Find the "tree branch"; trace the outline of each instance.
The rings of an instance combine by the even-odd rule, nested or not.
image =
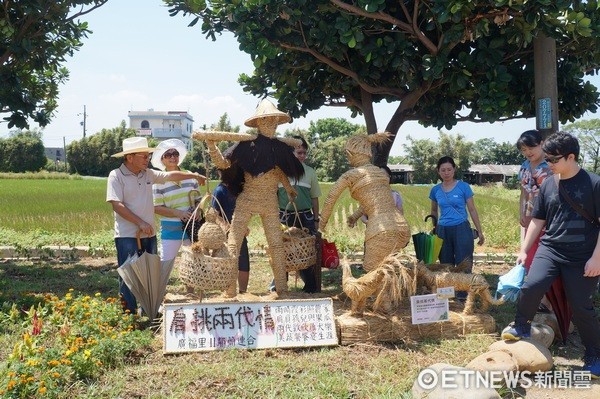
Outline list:
[[[335,62],[312,49],[307,47],[301,47],[281,42],[277,42],[277,45],[282,48],[306,53],[310,54],[318,60],[340,73],[356,81],[361,88],[373,94],[391,95],[396,96],[401,98],[407,94],[404,90],[396,89],[392,89],[385,87],[376,87],[367,84],[360,79],[357,73]]]
[[[396,26],[401,30],[414,36],[427,48],[430,53],[435,55],[438,51],[438,47],[425,36],[418,28],[417,24],[418,6],[420,2],[419,0],[415,1],[415,11],[413,17],[412,25],[404,22],[400,20],[382,12],[370,13],[362,9],[346,3],[340,0],[329,0],[333,5],[354,15],[361,16],[367,18],[386,22]]]

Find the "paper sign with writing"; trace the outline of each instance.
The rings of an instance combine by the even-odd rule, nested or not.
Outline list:
[[[448,299],[439,299],[436,293],[427,295],[411,296],[411,308],[412,324],[421,324],[445,321],[449,321],[449,308]]]
[[[231,349],[248,349],[338,345],[338,341],[331,298],[318,299],[259,302],[195,303],[164,304],[163,328],[164,332],[163,352],[174,353]]]

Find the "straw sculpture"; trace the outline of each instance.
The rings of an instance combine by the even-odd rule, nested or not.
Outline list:
[[[359,202],[361,212],[369,216],[365,232],[365,251],[363,268],[369,272],[375,270],[387,256],[405,247],[410,238],[410,231],[405,219],[396,208],[390,191],[389,178],[384,170],[370,163],[372,155],[371,145],[385,142],[390,136],[386,133],[378,133],[370,135],[359,134],[351,137],[346,144],[345,149],[348,160],[352,168],[341,176],[331,189],[325,201],[321,215],[320,230],[324,230],[331,215],[335,203],[344,190],[348,188],[352,197]]]
[[[354,316],[362,316],[366,308],[367,302],[370,296],[376,295],[372,308],[374,312],[382,314],[390,314],[396,311],[404,298],[408,298],[416,293],[416,280],[413,273],[408,272],[399,259],[393,256],[388,256],[380,267],[367,273],[359,278],[353,277],[349,262],[345,259],[342,260],[342,287],[343,291],[351,300],[351,314]]]
[[[287,283],[282,232],[280,226],[277,195],[278,183],[282,184],[291,200],[297,195],[287,177],[300,178],[304,173],[302,165],[293,154],[293,147],[300,145],[300,141],[287,139],[282,141],[275,137],[277,125],[291,121],[289,115],[280,111],[268,100],[263,100],[258,106],[254,116],[245,121],[245,125],[258,128],[259,135],[234,134],[227,132],[199,132],[193,134],[193,138],[206,141],[211,159],[217,168],[224,170],[232,168],[241,172],[223,174],[223,181],[226,176],[232,176],[233,181],[227,181],[228,187],[233,193],[238,195],[227,244],[230,251],[235,257],[239,256],[240,248],[252,215],[260,215],[263,227],[269,247],[270,263],[273,271],[277,295],[282,296],[287,290]],[[219,141],[238,141],[223,154],[215,144]]]
[[[221,226],[217,222],[217,211],[212,207],[207,210],[205,218],[205,222],[200,229],[198,233],[198,240],[191,245],[193,251],[205,253],[204,254],[213,256],[216,251],[221,250],[225,245],[227,240],[226,235]]]
[[[480,297],[480,312],[486,312],[490,305],[499,305],[503,303],[503,300],[495,300],[492,296],[489,289],[489,285],[483,276],[478,274],[473,274],[449,272],[434,272],[428,269],[423,263],[419,262],[416,267],[418,278],[434,293],[437,291],[437,287],[446,287],[453,286],[456,291],[467,291],[467,296],[463,313],[467,315],[474,314],[476,309],[475,304],[476,297]]]

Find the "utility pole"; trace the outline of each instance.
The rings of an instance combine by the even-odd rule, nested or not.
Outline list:
[[[558,119],[557,64],[555,39],[548,38],[541,30],[533,41],[534,51],[534,63],[536,114],[536,128],[541,131],[543,136],[545,137],[559,130]]]
[[[86,136],[86,120],[87,116],[86,109],[86,105],[84,105],[84,110],[83,114],[79,113],[78,115],[83,115],[83,120],[84,121],[80,122],[80,126],[81,124],[83,128],[83,138],[87,137]]]
[[[68,170],[68,163],[66,149],[66,140],[64,135],[63,137],[63,148],[65,160],[64,164],[65,166],[65,172],[69,171]]]

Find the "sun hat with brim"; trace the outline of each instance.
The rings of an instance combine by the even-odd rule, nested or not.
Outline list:
[[[149,153],[153,152],[155,149],[148,146],[147,138],[141,137],[131,137],[123,140],[123,151],[113,154],[112,157],[121,157],[128,154],[144,152]]]
[[[244,124],[249,127],[257,127],[258,120],[262,118],[275,118],[278,125],[279,124],[288,123],[291,121],[291,117],[288,114],[278,110],[272,102],[264,98],[258,106],[256,110],[254,115],[246,120]]]
[[[163,141],[159,143],[154,152],[152,156],[151,162],[152,166],[156,168],[165,171],[166,167],[162,161],[162,157],[168,150],[175,149],[179,153],[179,157],[178,166],[182,163],[187,154],[187,150],[185,144],[181,140],[177,139],[169,139]]]

